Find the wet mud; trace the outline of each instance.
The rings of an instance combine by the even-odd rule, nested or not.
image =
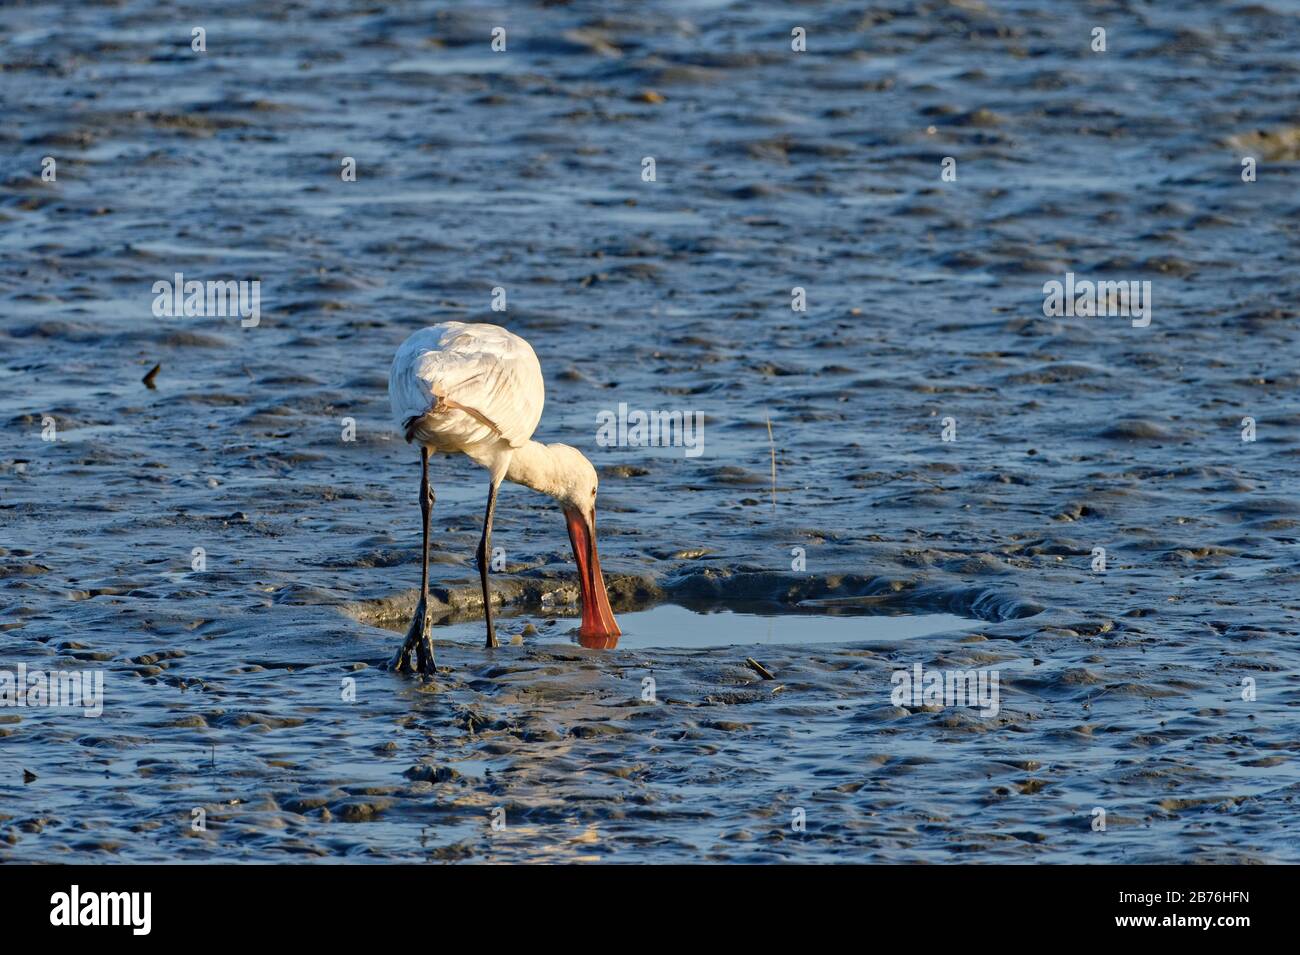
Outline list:
[[[98,719],[61,709],[0,708],[0,859],[13,861],[1296,862],[1300,684],[1297,344],[1300,22],[1290,1],[1218,6],[1068,3],[542,4],[511,7],[341,3],[157,5],[130,0],[112,5],[4,6],[0,24],[0,664],[104,672],[106,703]],[[441,638],[434,681],[384,673],[419,583],[419,458],[388,423],[386,375],[394,348],[416,327],[447,319],[500,322],[533,343],[548,381],[539,439],[576,445],[599,469],[601,558],[616,613],[665,605],[772,613],[791,634],[808,613],[955,613],[965,627],[921,638],[838,644],[596,651],[529,639],[524,628],[573,618],[577,587],[559,510],[519,487],[502,491],[493,537],[506,559],[492,586],[509,611],[498,650]],[[468,629],[482,607],[473,562],[487,485],[470,461],[436,459],[433,575],[440,621]],[[1152,282],[1153,320],[1043,316],[1043,284],[1066,274]],[[890,676],[915,666],[999,671],[1000,713],[892,703]],[[704,453],[598,445],[596,417],[619,406],[703,412]],[[260,280],[261,317],[155,318],[151,285],[177,273],[200,280]],[[791,27],[807,28],[808,53],[790,52]],[[192,26],[207,27],[207,53],[190,51]],[[495,25],[508,27],[507,53],[489,50]],[[1090,50],[1092,27],[1107,27],[1108,52]],[[1257,181],[1241,181],[1243,155],[1258,158]],[[806,289],[808,312],[791,311],[791,288]],[[490,310],[493,288],[508,289],[507,312]],[[43,157],[57,159],[57,182],[41,181]]]

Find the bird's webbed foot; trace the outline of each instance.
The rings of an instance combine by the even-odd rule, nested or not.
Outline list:
[[[427,600],[422,597],[415,610],[411,624],[405,636],[403,644],[388,664],[388,669],[394,672],[406,672],[432,675],[436,672],[434,653],[431,636],[431,619],[428,611]]]

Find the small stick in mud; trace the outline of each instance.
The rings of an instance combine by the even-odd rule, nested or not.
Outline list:
[[[745,663],[765,680],[775,680],[774,675],[764,666],[752,658],[746,658]]]
[[[157,389],[153,381],[161,368],[161,363],[156,363],[141,379],[143,384],[148,388],[152,390]]]
[[[776,510],[777,474],[775,448],[771,423],[770,418],[770,413],[766,417],[767,428],[769,439],[771,462],[772,492],[772,507],[774,514]]]

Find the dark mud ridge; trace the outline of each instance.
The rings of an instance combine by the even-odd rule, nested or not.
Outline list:
[[[815,576],[738,568],[734,570],[693,570],[657,579],[650,574],[606,577],[612,607],[618,612],[634,611],[669,602],[697,610],[739,610],[751,612],[919,614],[944,612],[994,623],[1041,614],[1043,606],[1010,593],[983,587],[943,587],[892,578],[849,573]],[[528,610],[577,612],[578,589],[572,578],[541,574],[493,579],[492,596],[503,605]],[[340,607],[348,616],[375,627],[407,621],[414,611],[419,591],[412,589],[386,598],[347,602]],[[478,582],[465,581],[430,589],[438,622],[450,622],[481,615],[483,602]]]

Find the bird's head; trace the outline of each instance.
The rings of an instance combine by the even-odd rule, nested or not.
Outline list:
[[[582,511],[594,510],[599,481],[595,468],[585,456],[575,448],[561,444],[552,444],[545,447],[549,453],[551,467],[550,486],[547,490],[566,510],[572,508]]]
[[[582,620],[579,632],[580,643],[585,647],[612,648],[616,645],[621,632],[611,610],[600,567],[596,541],[595,507],[599,480],[595,470],[587,458],[575,449],[564,445],[550,445],[549,449],[559,468],[553,495],[563,509],[579,574],[582,608]]]

